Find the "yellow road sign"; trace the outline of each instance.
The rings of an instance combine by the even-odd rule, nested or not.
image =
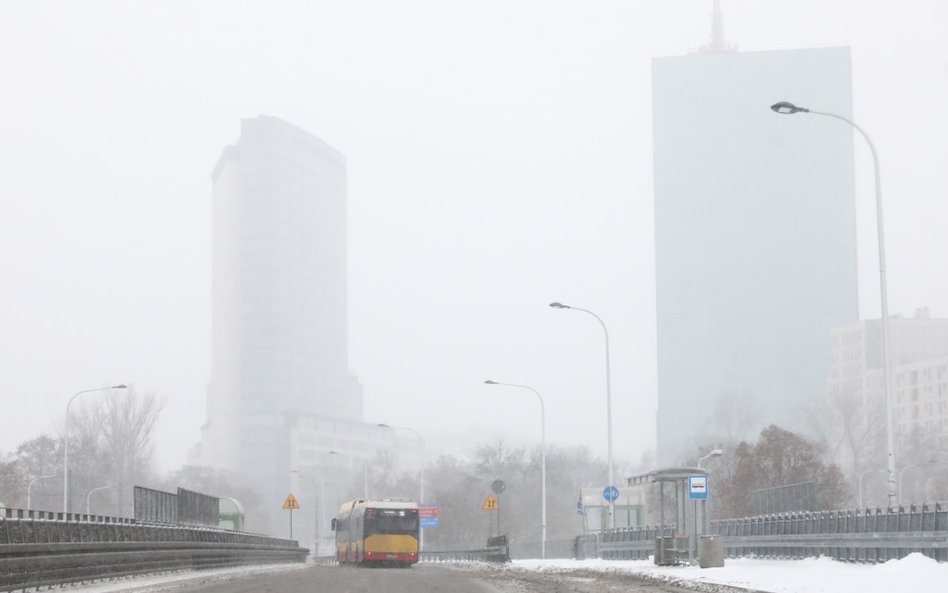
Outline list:
[[[482,506],[482,510],[497,510],[499,507],[497,500],[493,495],[489,495]]]
[[[287,509],[291,510],[300,509],[300,505],[295,497],[292,493],[289,493],[285,501],[282,506],[283,509]]]

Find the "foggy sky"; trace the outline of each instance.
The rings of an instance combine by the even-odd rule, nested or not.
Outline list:
[[[650,61],[653,57],[686,54],[709,40],[711,0],[655,2],[421,2],[23,2],[0,1],[0,426],[0,454],[39,432],[59,433],[67,399],[78,391],[121,381],[168,398],[157,436],[161,468],[182,465],[187,448],[198,441],[210,368],[210,172],[222,148],[238,139],[240,118],[266,114],[281,117],[329,143],[348,157],[350,366],[365,386],[365,421],[411,426],[436,443],[450,433],[497,431],[529,443],[539,440],[538,410],[531,393],[482,385],[484,378],[530,385],[546,398],[548,442],[587,445],[605,455],[604,357],[601,330],[591,317],[546,307],[554,299],[593,310],[607,323],[611,336],[616,457],[634,460],[655,441],[655,329]],[[933,316],[948,317],[948,198],[943,164],[948,163],[948,3],[941,1],[723,0],[726,39],[743,51],[850,45],[853,59],[854,117],[871,135],[881,154],[891,312],[906,314],[928,305]],[[879,299],[871,160],[862,142],[856,139],[856,164],[861,317],[878,317]]]

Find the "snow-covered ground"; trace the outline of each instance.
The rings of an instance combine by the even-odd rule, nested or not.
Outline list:
[[[920,554],[911,554],[904,559],[891,561],[881,564],[848,564],[825,558],[794,560],[728,559],[724,567],[702,569],[696,566],[660,567],[649,561],[573,560],[516,560],[512,568],[535,571],[571,572],[576,570],[640,574],[673,583],[686,582],[734,586],[753,590],[780,593],[893,593],[944,590],[948,581],[948,563],[939,563]]]
[[[291,564],[248,566],[195,571],[191,570],[121,579],[111,581],[107,580],[83,585],[70,585],[68,590],[77,593],[116,593],[120,592],[149,593],[156,593],[160,591],[166,591],[180,585],[225,581],[260,574],[309,568],[309,564],[298,563]]]

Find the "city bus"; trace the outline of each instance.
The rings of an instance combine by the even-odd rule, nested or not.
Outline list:
[[[353,500],[342,505],[332,523],[332,529],[335,533],[337,561],[341,564],[357,564],[367,566],[390,566],[409,567],[418,561],[419,520],[417,503],[408,500],[394,499],[376,500]]]

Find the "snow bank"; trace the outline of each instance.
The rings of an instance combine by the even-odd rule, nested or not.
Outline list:
[[[681,581],[731,586],[774,593],[895,593],[903,591],[917,591],[936,590],[948,582],[948,564],[938,562],[916,552],[901,560],[894,560],[881,564],[848,564],[826,558],[794,560],[727,559],[725,567],[702,569],[696,566],[660,567],[649,561],[577,560],[520,560],[512,562],[515,569],[558,572],[589,571],[636,574],[671,582]]]

